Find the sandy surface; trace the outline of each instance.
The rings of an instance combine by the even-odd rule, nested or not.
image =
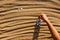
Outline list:
[[[37,20],[37,15],[41,13],[45,13],[48,17],[51,22],[59,33],[60,33],[60,0],[50,0],[52,1],[44,0],[46,1],[42,0],[44,1],[40,0],[41,1],[37,0],[24,0],[26,1],[22,0],[0,0],[0,40],[32,40],[35,26],[36,18]],[[53,40],[49,30],[46,23],[44,22],[42,22],[40,28],[41,26],[40,31],[39,35],[38,40]],[[20,8],[23,8],[21,11]]]

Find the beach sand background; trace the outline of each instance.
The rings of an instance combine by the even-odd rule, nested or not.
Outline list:
[[[60,32],[60,0],[0,0],[0,40],[32,40],[34,31],[34,27],[36,23],[35,23],[38,16],[37,15],[41,13],[42,13],[46,14],[48,18],[54,26],[58,32],[59,34]],[[53,40],[52,36],[51,36],[50,32],[46,23],[42,21],[40,28],[40,30],[38,40]]]

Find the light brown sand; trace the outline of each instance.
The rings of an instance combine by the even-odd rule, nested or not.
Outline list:
[[[32,40],[33,37],[34,27],[37,17],[37,15],[41,13],[45,13],[48,17],[51,22],[55,27],[60,34],[60,1],[58,0],[54,0],[48,1],[44,0],[46,1],[41,1],[35,0],[37,1],[33,0],[27,1],[29,0],[25,1],[23,1],[19,0],[21,1],[17,0],[1,0],[0,3],[0,40]],[[41,27],[38,39],[41,40],[53,40],[51,36],[50,32],[45,22],[42,22],[41,25]],[[24,8],[21,10],[17,10],[20,8]]]

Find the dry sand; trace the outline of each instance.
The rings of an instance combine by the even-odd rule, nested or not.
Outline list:
[[[37,15],[41,13],[45,13],[48,17],[51,22],[59,33],[60,33],[60,0],[49,0],[51,1],[47,0],[43,1],[45,0],[41,1],[43,0],[0,0],[0,40],[32,40],[33,36],[35,23],[37,18]],[[41,40],[53,40],[49,30],[46,23],[44,22],[42,22],[41,25],[40,31],[38,39]],[[20,8],[23,8],[21,11]]]

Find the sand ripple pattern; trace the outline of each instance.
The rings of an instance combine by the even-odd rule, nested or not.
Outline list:
[[[37,18],[37,15],[41,13],[39,12],[45,13],[48,17],[51,22],[55,27],[60,34],[60,0],[49,0],[51,1],[47,0],[8,0],[10,1],[6,0],[0,0],[0,40],[32,40],[33,36],[35,23]],[[53,40],[49,30],[46,23],[44,22],[42,22],[40,28],[40,30],[38,40]],[[24,8],[22,10],[18,10],[21,8]]]

